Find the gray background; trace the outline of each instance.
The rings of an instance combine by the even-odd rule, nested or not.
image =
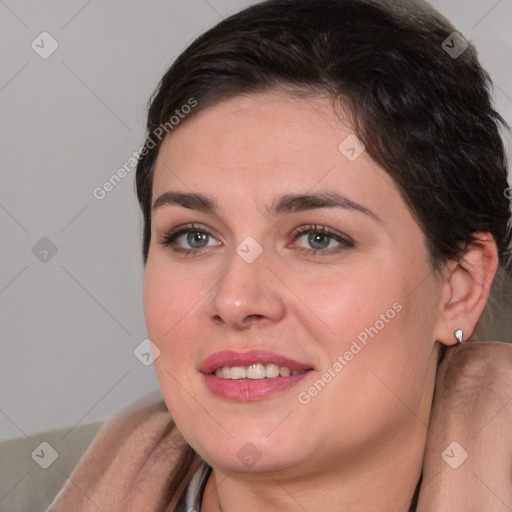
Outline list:
[[[0,375],[0,439],[18,437],[57,428],[69,428],[103,419],[114,410],[158,388],[153,366],[144,366],[132,353],[146,336],[142,305],[143,266],[140,251],[141,218],[134,190],[134,170],[101,201],[93,197],[93,190],[102,185],[143,143],[146,102],[170,63],[197,35],[231,13],[252,3],[240,0],[93,1],[26,1],[0,0],[1,74],[0,78],[1,154],[0,221],[1,230],[0,319],[2,344]],[[478,47],[481,60],[495,82],[497,109],[512,124],[512,30],[512,0],[435,0],[430,2],[451,20],[462,33]],[[60,45],[52,55],[44,60],[30,46],[46,30]],[[57,254],[37,257],[32,248],[45,237],[57,247]]]

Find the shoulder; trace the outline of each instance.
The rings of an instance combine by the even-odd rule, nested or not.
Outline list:
[[[166,495],[166,491],[169,487],[169,479],[189,448],[174,424],[163,399],[158,391],[120,409],[106,421],[79,462],[63,488],[46,512],[77,511],[84,511],[100,509],[104,512],[124,511],[141,509],[152,510],[151,505],[160,510],[165,501],[169,499]],[[191,471],[198,465],[192,463]]]

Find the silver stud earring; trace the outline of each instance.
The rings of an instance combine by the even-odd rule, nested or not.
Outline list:
[[[459,343],[462,343],[463,341],[463,331],[461,329],[457,329],[454,333],[455,336]]]

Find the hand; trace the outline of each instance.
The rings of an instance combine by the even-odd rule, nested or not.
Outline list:
[[[436,387],[425,452],[422,483],[416,512],[510,512],[512,508],[512,343],[487,342],[466,342],[450,348],[437,373]]]

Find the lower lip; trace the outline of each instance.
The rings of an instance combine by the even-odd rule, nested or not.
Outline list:
[[[309,376],[312,370],[307,370],[297,375],[286,377],[282,377],[258,379],[225,379],[217,377],[215,374],[205,375],[207,386],[212,393],[220,398],[243,402],[260,400],[281,392],[288,390]]]

